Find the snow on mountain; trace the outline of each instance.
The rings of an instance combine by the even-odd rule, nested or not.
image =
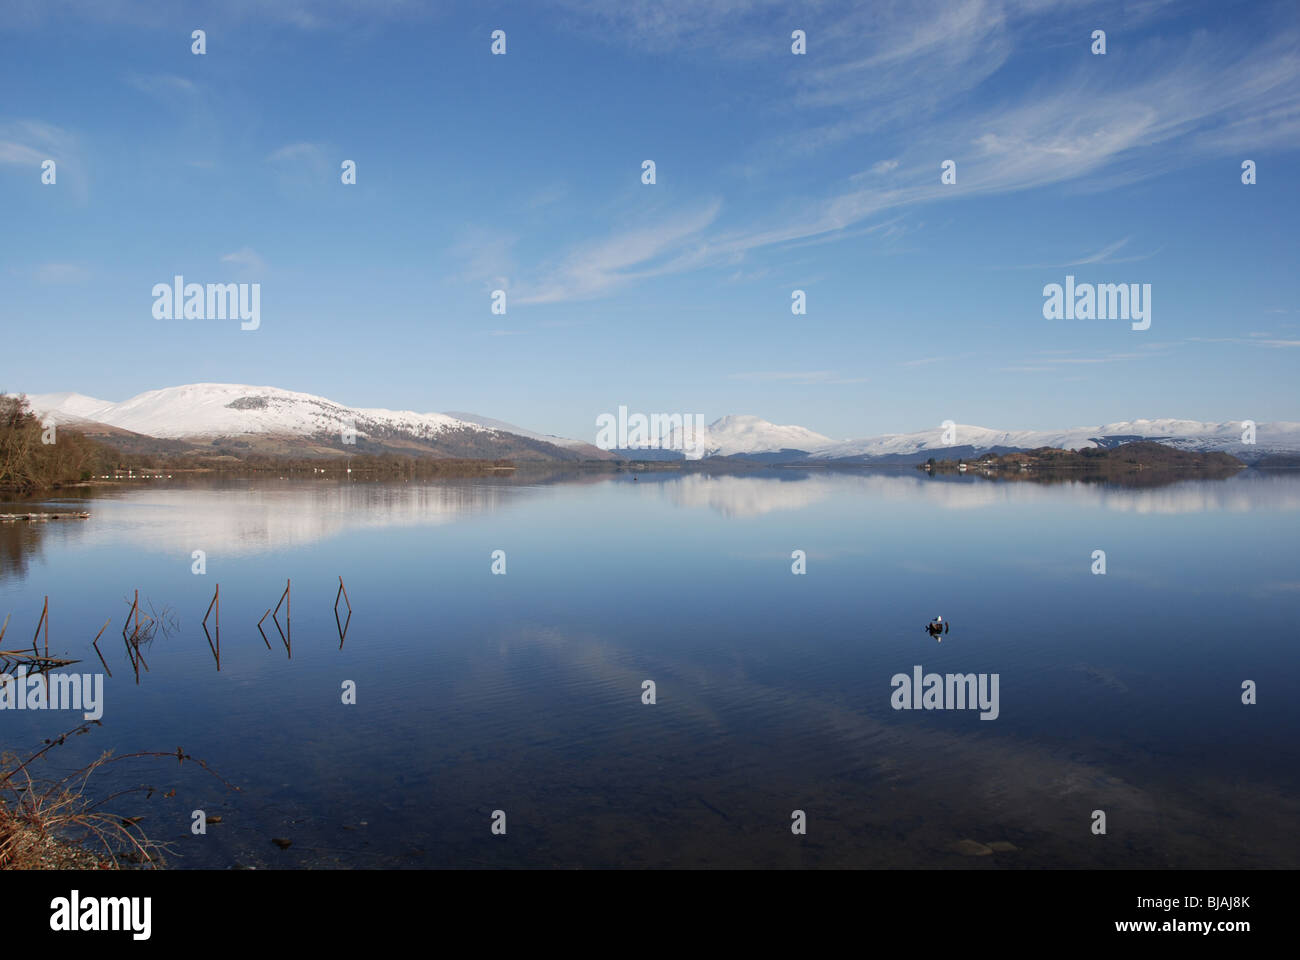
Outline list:
[[[113,402],[101,400],[72,392],[28,396],[32,410],[54,423],[64,423],[89,420],[96,421],[99,413],[105,409],[113,406]]]
[[[459,411],[448,411],[446,415],[468,423],[476,424],[480,426],[550,443],[559,446],[570,449],[585,447],[591,445],[586,441],[576,440],[548,434],[543,434],[520,427],[506,422],[483,416]]]
[[[753,416],[725,416],[706,427],[696,450],[690,450],[690,432],[685,436],[687,457],[776,454],[782,451],[803,451],[812,460],[869,459],[938,454],[958,448],[985,450],[997,448],[1028,449],[1043,447],[1078,449],[1107,446],[1140,439],[1155,440],[1184,450],[1226,452],[1249,461],[1272,453],[1300,453],[1300,423],[1282,421],[1257,424],[1254,444],[1243,442],[1243,421],[1213,423],[1171,418],[1134,420],[1060,430],[1000,430],[971,425],[955,425],[950,435],[941,427],[909,433],[889,434],[854,440],[836,441],[800,426],[779,426]]]
[[[174,439],[203,436],[233,436],[249,434],[278,434],[302,436],[339,433],[346,427],[353,427],[361,438],[380,431],[397,431],[426,439],[448,429],[487,430],[483,426],[443,414],[347,407],[319,396],[276,388],[243,385],[202,383],[148,391],[120,403],[99,401],[76,394],[35,395],[28,398],[34,412],[59,419],[89,420],[157,438]]]
[[[203,383],[149,391],[117,404],[71,392],[28,396],[34,412],[55,422],[90,421],[157,438],[221,437],[258,434],[292,436],[338,435],[344,428],[355,428],[358,437],[407,437],[429,441],[448,431],[474,431],[497,437],[511,437],[563,447],[579,457],[593,451],[588,443],[540,433],[469,413],[422,413],[374,408],[351,408],[322,397],[272,387]],[[729,415],[712,422],[695,437],[692,430],[674,431],[667,446],[695,459],[711,456],[776,456],[785,451],[800,451],[793,459],[835,460],[910,457],[954,451],[1048,447],[1078,449],[1146,439],[1193,451],[1222,451],[1249,461],[1274,453],[1300,454],[1300,423],[1280,421],[1257,424],[1254,443],[1245,443],[1242,421],[1214,423],[1170,418],[1133,420],[1062,430],[1001,430],[957,424],[946,437],[943,427],[838,442],[801,426],[776,424],[751,415]]]
[[[668,447],[685,452],[688,459],[698,459],[708,456],[728,456],[740,454],[772,453],[787,450],[807,451],[824,447],[832,442],[829,438],[803,427],[778,425],[752,415],[729,415],[721,418],[706,426],[697,437],[692,429],[671,432]]]
[[[1215,423],[1166,418],[1123,421],[1092,427],[1080,427],[1059,431],[1042,430],[1002,431],[970,425],[956,425],[947,438],[942,427],[906,434],[889,434],[871,438],[834,443],[809,451],[811,459],[838,459],[912,455],[924,452],[940,453],[953,447],[967,447],[983,450],[999,447],[1021,449],[1044,447],[1079,449],[1115,445],[1120,442],[1142,439],[1157,441],[1186,450],[1226,452],[1249,460],[1269,453],[1300,452],[1300,423],[1278,422],[1257,424],[1254,444],[1243,443],[1244,426],[1241,421]]]
[[[428,440],[447,430],[465,429],[519,436],[577,451],[590,446],[586,442],[543,434],[489,418],[467,413],[423,413],[372,408],[351,408],[323,397],[271,387],[230,384],[201,383],[150,391],[116,404],[74,393],[58,393],[28,396],[32,410],[56,423],[90,421],[162,439],[234,436],[256,434],[296,436],[339,435],[345,427],[355,428],[358,437],[396,433]]]

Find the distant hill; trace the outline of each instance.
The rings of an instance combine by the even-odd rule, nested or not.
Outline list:
[[[72,426],[125,452],[174,455],[190,453],[283,457],[396,454],[450,458],[574,461],[603,456],[600,451],[572,441],[557,443],[530,432],[515,433],[503,428],[445,414],[349,407],[322,397],[270,387],[207,383],[149,391],[117,404],[73,393],[29,396],[30,407],[43,418]]]
[[[1204,475],[1227,475],[1244,468],[1246,464],[1237,458],[1223,452],[1186,450],[1151,441],[1135,441],[1111,447],[1100,447],[1071,450],[1044,447],[1031,450],[1002,453],[985,453],[976,458],[932,459],[916,467],[939,472],[962,471],[1002,475],[1028,472],[1036,476],[1086,474],[1108,476],[1146,471],[1161,473],[1174,471]]]
[[[318,396],[271,387],[202,383],[149,391],[116,404],[72,392],[30,396],[33,410],[58,422],[77,423],[125,449],[148,449],[150,440],[174,441],[206,450],[224,449],[280,456],[349,454],[359,451],[443,457],[504,458],[574,462],[589,460],[672,461],[714,458],[745,459],[764,464],[917,464],[932,457],[949,459],[1045,448],[1072,450],[1116,448],[1140,441],[1188,451],[1227,453],[1249,464],[1259,461],[1281,469],[1287,458],[1300,456],[1300,423],[1283,421],[1257,423],[1251,444],[1242,439],[1251,435],[1244,421],[1207,422],[1172,418],[1130,420],[1062,430],[1005,430],[953,423],[920,431],[838,440],[801,426],[776,424],[753,415],[724,415],[698,431],[677,431],[658,447],[600,450],[590,442],[551,435],[473,413],[428,413],[352,407]],[[356,445],[341,442],[346,427],[356,428]]]

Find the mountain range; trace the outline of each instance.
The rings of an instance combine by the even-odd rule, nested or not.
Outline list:
[[[687,459],[674,449],[600,450],[591,443],[525,429],[506,422],[466,412],[431,413],[350,407],[318,396],[271,387],[202,383],[149,391],[118,403],[72,393],[28,395],[32,409],[47,422],[70,424],[127,450],[203,451],[319,456],[347,453],[403,453],[439,456],[577,461],[591,459]],[[1187,450],[1227,452],[1249,463],[1270,456],[1300,455],[1300,423],[1283,421],[1256,424],[1254,443],[1245,442],[1246,427],[1241,420],[1215,423],[1178,419],[1141,419],[1061,430],[1000,430],[967,425],[838,441],[801,426],[775,424],[752,415],[728,415],[706,426],[690,457],[728,457],[765,462],[918,463],[930,456],[948,459],[1045,447],[1069,448],[1110,447],[1143,438]],[[672,436],[667,446],[680,446],[681,437]]]

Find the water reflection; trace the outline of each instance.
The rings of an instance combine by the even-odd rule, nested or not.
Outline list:
[[[152,823],[184,853],[183,866],[461,865],[488,864],[1300,865],[1296,715],[1241,706],[1239,680],[1265,678],[1271,703],[1300,701],[1296,651],[1275,629],[1300,612],[1291,516],[1300,504],[1300,476],[1256,473],[1149,488],[994,482],[911,471],[706,471],[588,475],[579,483],[461,481],[433,484],[210,483],[114,491],[88,500],[91,520],[41,531],[39,545],[0,582],[0,605],[32,628],[47,592],[54,612],[51,653],[114,667],[103,731],[78,750],[173,748],[178,742],[242,786],[236,802],[182,786],[176,810],[209,809],[226,823],[200,842],[189,835],[188,818],[161,809]],[[999,672],[1003,708],[998,720],[890,709],[890,676],[919,664],[937,672]],[[4,716],[7,746],[40,741],[52,720]],[[1086,844],[1088,810],[1117,810],[1116,843]],[[797,806],[814,816],[808,844],[790,845],[787,816]],[[511,844],[494,843],[483,818],[498,806],[510,810]],[[921,624],[938,612],[956,625],[941,645],[921,636]],[[1088,553],[1098,545],[1111,552],[1111,573],[1093,577]],[[168,620],[151,596],[184,610],[184,629],[167,634]],[[808,549],[808,575],[791,576],[791,548]],[[211,577],[193,575],[192,550],[206,549]],[[488,555],[508,551],[509,575],[493,576]],[[962,853],[995,842],[999,853],[973,861]],[[658,683],[658,703],[641,703],[645,679]],[[339,702],[343,683],[355,682],[356,704]]]
[[[90,520],[55,528],[42,524],[0,524],[0,577],[26,578],[29,563],[49,537],[70,538],[87,547],[110,543],[154,551],[189,551],[199,544],[206,552],[236,557],[305,546],[357,530],[402,527],[434,527],[514,508],[553,489],[552,485],[469,480],[422,484],[352,484],[332,482],[191,483],[101,492],[78,502],[93,512]],[[977,477],[930,477],[913,470],[882,472],[825,472],[792,470],[730,475],[714,473],[646,474],[637,478],[637,493],[684,510],[704,509],[734,520],[805,510],[840,494],[879,501],[906,501],[947,510],[976,510],[1003,505],[1023,506],[1060,504],[1138,514],[1236,513],[1258,511],[1300,512],[1300,474],[1247,471],[1227,479],[1190,479],[1151,489],[1073,481],[1049,484],[998,481]],[[585,477],[587,485],[629,484],[627,476],[599,473]]]

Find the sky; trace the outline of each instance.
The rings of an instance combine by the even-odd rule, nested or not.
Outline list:
[[[349,0],[163,4],[110,0],[0,1],[0,391],[76,392],[116,402],[150,389],[204,381],[284,387],[355,406],[424,411],[464,410],[563,436],[591,438],[600,413],[750,414],[842,439],[933,428],[945,420],[1003,429],[1052,429],[1140,418],[1299,420],[1300,300],[1300,7],[1293,2],[1042,2],[1034,0],[875,3],[660,0],[427,3]],[[260,322],[155,318],[153,287],[180,274],[187,282],[260,284]],[[1150,328],[1136,331],[1126,319],[1045,319],[1044,286],[1074,282],[1150,285]],[[505,290],[505,314],[492,313],[492,291]],[[194,29],[205,30],[206,53],[192,53]],[[505,54],[492,54],[493,31],[505,31]],[[805,292],[806,314],[792,313],[794,290]],[[806,54],[793,53],[793,31],[805,31]],[[356,183],[342,183],[343,162],[355,162]],[[1255,163],[1255,184],[1243,184],[1243,161]]]

